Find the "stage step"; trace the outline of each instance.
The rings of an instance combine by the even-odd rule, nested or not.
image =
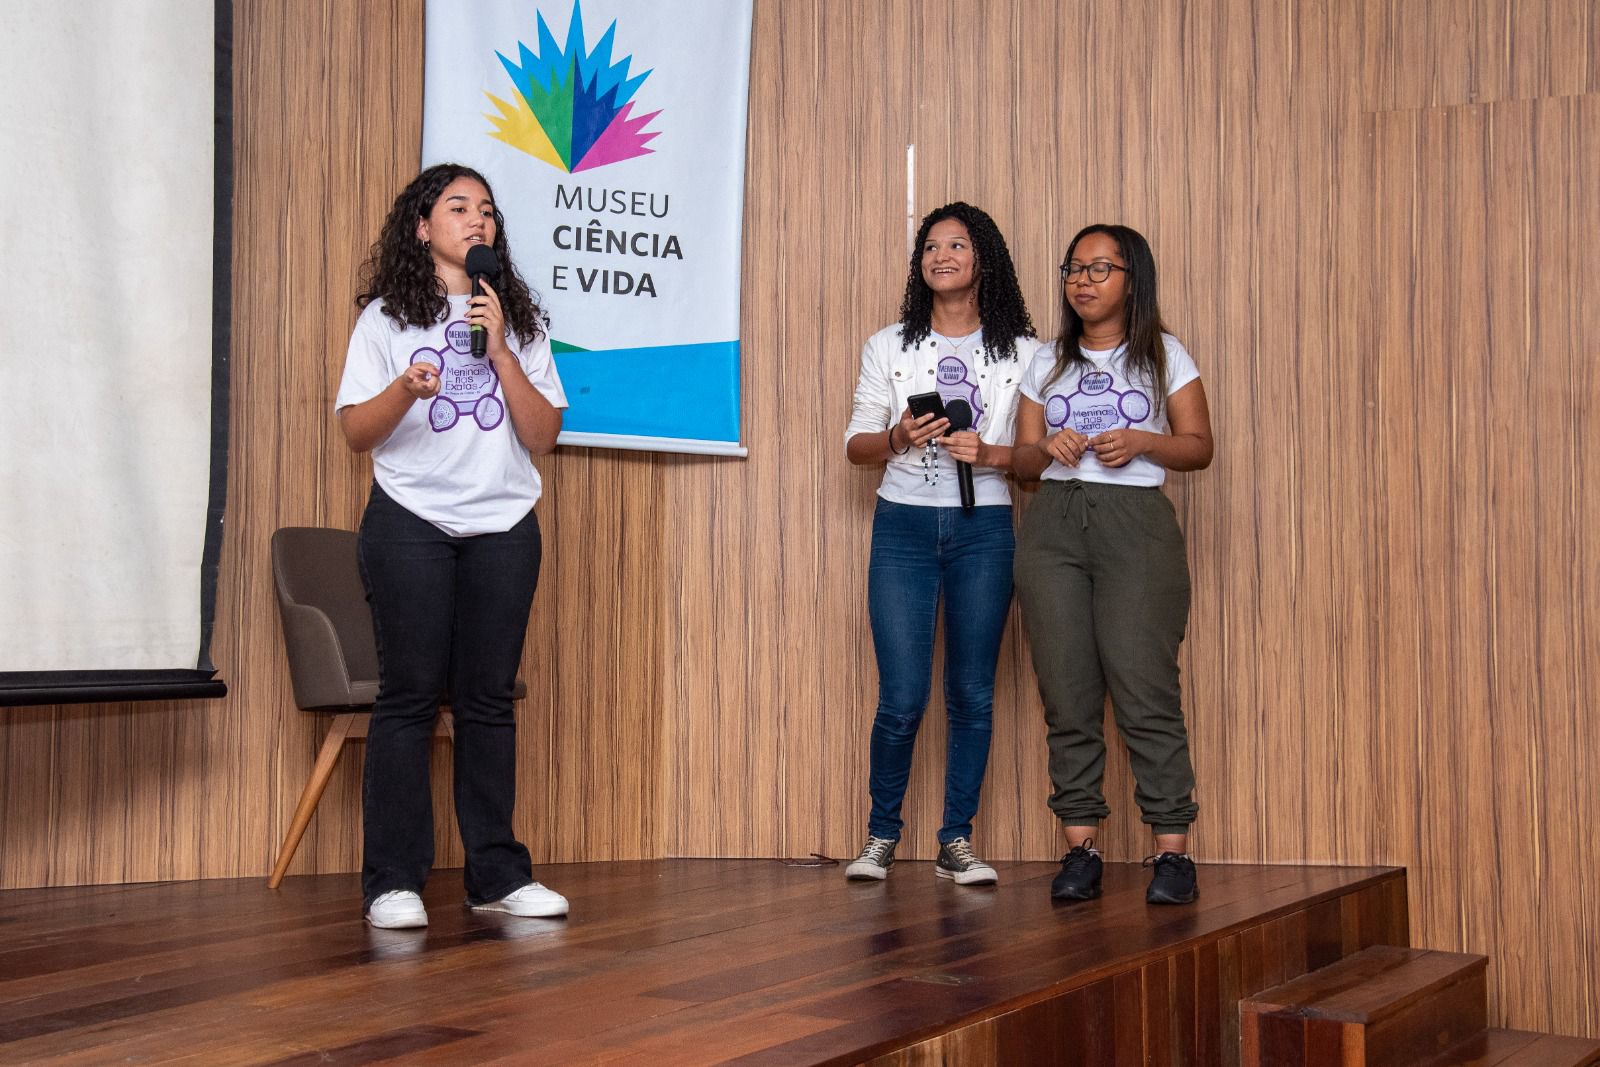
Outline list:
[[[1415,1067],[1483,1032],[1487,1024],[1486,956],[1376,945],[1306,975],[1241,1001],[1241,1067],[1284,1067],[1291,1064],[1322,1067]]]
[[[1600,1041],[1589,1039],[1501,1029],[1492,1029],[1476,1035],[1426,1063],[1423,1067],[1600,1067]]]

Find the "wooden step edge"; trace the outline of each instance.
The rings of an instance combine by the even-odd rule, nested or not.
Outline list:
[[[1282,984],[1241,999],[1241,1012],[1269,1015],[1292,1014],[1306,1018],[1369,1024],[1402,1012],[1452,986],[1467,981],[1486,983],[1487,956],[1387,946],[1374,946]],[[1384,991],[1385,983],[1398,983],[1396,988]]]
[[[1488,1029],[1460,1043],[1436,1057],[1425,1062],[1421,1067],[1600,1067],[1600,1040],[1506,1029]]]

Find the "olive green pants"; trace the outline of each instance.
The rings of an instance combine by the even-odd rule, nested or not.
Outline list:
[[[1105,766],[1104,705],[1109,688],[1118,729],[1129,752],[1142,818],[1158,834],[1184,833],[1195,819],[1194,778],[1182,708],[1177,657],[1189,611],[1190,585],[1183,538],[1170,502],[1158,489],[1074,481],[1046,481],[1022,522],[1015,555],[1014,576],[1045,712],[1052,784],[1051,809],[1065,825],[1096,825],[1110,813],[1102,789]]]

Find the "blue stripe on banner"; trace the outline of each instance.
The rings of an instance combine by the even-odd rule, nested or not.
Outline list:
[[[740,341],[605,350],[555,352],[554,360],[570,405],[563,420],[563,431],[731,442],[739,441],[740,373]]]

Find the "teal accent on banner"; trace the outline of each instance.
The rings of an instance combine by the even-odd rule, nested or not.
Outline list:
[[[730,442],[739,442],[740,380],[740,342],[723,342],[590,351],[571,349],[566,345],[553,345],[555,363],[570,405],[563,420],[563,432]]]

